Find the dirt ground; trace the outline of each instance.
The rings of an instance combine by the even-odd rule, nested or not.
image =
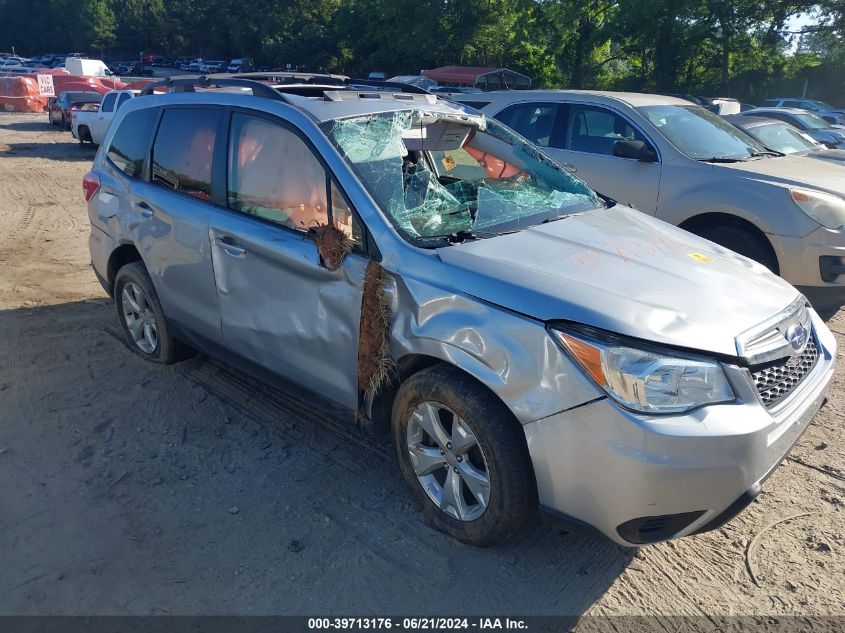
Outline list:
[[[281,390],[270,389],[203,356],[166,368],[143,362],[123,346],[112,304],[90,271],[87,245],[88,221],[80,182],[95,153],[37,115],[0,114],[0,614],[429,614],[659,615],[671,631],[669,616],[788,615],[845,615],[845,461],[843,373],[836,376],[827,405],[748,511],[716,532],[632,551],[542,524],[517,543],[493,549],[477,549],[457,543],[425,526],[407,498],[388,440],[377,440]],[[845,351],[845,310],[829,321]]]

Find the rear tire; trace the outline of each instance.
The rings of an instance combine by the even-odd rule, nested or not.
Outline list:
[[[114,287],[114,301],[126,342],[132,351],[147,360],[163,364],[172,364],[190,355],[190,350],[172,335],[150,277],[142,262],[132,262],[122,267],[116,275]]]
[[[400,469],[414,500],[422,509],[425,519],[435,528],[463,542],[478,546],[489,546],[509,540],[521,532],[537,518],[538,505],[535,480],[523,430],[504,405],[495,396],[466,374],[450,366],[436,365],[413,375],[399,388],[393,408],[393,433]]]
[[[696,231],[698,235],[755,261],[765,266],[775,274],[779,274],[779,267],[777,259],[770,245],[766,240],[742,225],[729,223],[706,228]]]

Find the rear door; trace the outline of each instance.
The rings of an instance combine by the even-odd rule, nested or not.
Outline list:
[[[367,258],[363,255],[364,237],[344,196],[302,132],[276,119],[236,110],[231,116],[228,156],[227,209],[215,208],[209,230],[222,319],[223,339],[227,348],[272,371],[351,408],[357,407],[357,357],[361,299]],[[346,233],[355,247],[336,271],[329,271],[308,231],[331,222]]]
[[[181,329],[215,342],[220,341],[220,319],[208,233],[211,215],[212,169],[215,151],[225,151],[225,136],[222,130],[223,110],[219,108],[194,106],[186,107],[175,106],[162,109],[150,154],[147,181],[134,186],[129,197],[126,215],[129,219],[133,241],[143,257],[167,317]]]

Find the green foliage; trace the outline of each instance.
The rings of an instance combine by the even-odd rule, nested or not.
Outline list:
[[[733,96],[754,102],[774,93],[801,93],[806,79],[810,96],[837,102],[845,102],[845,1],[836,0],[263,0],[43,0],[0,0],[0,50],[15,48],[21,54],[80,51],[103,56],[136,58],[141,51],[225,59],[250,55],[260,65],[360,75],[376,69],[391,74],[418,74],[421,70],[449,64],[508,67],[530,75],[537,86],[642,90]],[[811,14],[815,22],[801,33],[787,32],[788,19],[801,13]]]

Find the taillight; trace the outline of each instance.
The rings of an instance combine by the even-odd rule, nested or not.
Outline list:
[[[92,172],[88,172],[83,177],[83,188],[86,202],[90,201],[93,196],[100,188],[100,180],[98,176]]]

